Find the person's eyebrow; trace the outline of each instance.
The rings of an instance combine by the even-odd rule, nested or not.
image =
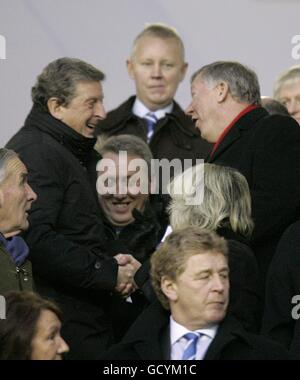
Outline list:
[[[21,173],[20,177],[21,179],[22,184],[23,183],[27,181],[28,177],[28,173],[27,172],[22,172],[24,173]]]

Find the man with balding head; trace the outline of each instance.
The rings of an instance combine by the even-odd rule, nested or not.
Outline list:
[[[157,23],[149,25],[135,38],[130,57],[127,61],[127,67],[130,78],[134,81],[136,89],[136,95],[131,97],[117,108],[108,113],[106,120],[101,120],[95,133],[101,137],[122,134],[133,134],[148,142],[154,157],[158,159],[165,158],[169,160],[176,158],[182,160],[187,159],[194,160],[201,158],[205,158],[211,149],[211,145],[201,139],[191,120],[186,116],[180,106],[174,99],[178,86],[185,76],[188,65],[185,61],[185,55],[183,42],[175,29],[164,24]]]

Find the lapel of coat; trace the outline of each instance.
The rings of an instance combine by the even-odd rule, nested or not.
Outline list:
[[[158,336],[155,331],[153,336],[148,336],[144,341],[136,342],[135,345],[135,349],[138,353],[140,358],[143,360],[170,360],[170,339],[169,328],[167,325]]]
[[[238,321],[234,318],[228,316],[220,325],[216,335],[209,347],[207,352],[203,360],[218,360],[222,359],[222,354],[224,353],[224,349],[233,341],[238,339],[238,340],[242,339],[250,345],[251,345],[243,329]]]
[[[240,118],[233,126],[220,144],[217,149],[214,153],[212,157],[208,155],[206,162],[213,162],[223,153],[235,142],[242,137],[244,131],[245,131],[252,127],[258,122],[258,120],[268,115],[268,113],[263,107],[259,107],[249,112]]]
[[[164,310],[158,301],[151,304],[138,318],[134,324],[134,328],[130,328],[130,333],[124,338],[123,342],[133,344],[135,350],[141,360],[165,360],[170,358],[170,344],[169,321],[170,315],[169,311]]]
[[[209,162],[213,162],[237,140],[239,139],[241,134],[239,128],[238,123],[236,123],[221,142],[217,149],[214,153],[212,157],[210,155],[208,161]]]

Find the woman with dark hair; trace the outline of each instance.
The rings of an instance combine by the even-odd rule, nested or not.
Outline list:
[[[0,360],[62,360],[62,354],[69,351],[69,347],[63,339],[60,334],[62,316],[58,307],[53,303],[40,297],[40,296],[32,292],[22,291],[24,292],[10,292],[5,296],[6,304],[6,319],[0,320]]]
[[[227,240],[229,249],[230,287],[230,298],[229,309],[243,324],[248,331],[258,332],[260,322],[258,318],[260,307],[260,300],[258,284],[258,269],[256,260],[248,242],[254,226],[251,216],[251,199],[248,184],[244,176],[235,169],[206,163],[191,167],[173,179],[169,186],[169,192],[172,199],[169,208],[171,226],[173,230],[193,226],[214,231]]]

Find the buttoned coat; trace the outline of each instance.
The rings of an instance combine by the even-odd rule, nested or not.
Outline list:
[[[29,217],[30,226],[25,236],[30,252],[37,289],[43,296],[51,298],[58,303],[64,314],[62,333],[70,346],[70,357],[78,359],[92,359],[96,352],[106,349],[112,340],[112,329],[107,310],[110,300],[110,293],[116,286],[118,267],[116,260],[108,256],[105,246],[105,237],[102,216],[96,190],[96,165],[100,157],[93,148],[95,141],[85,138],[66,125],[35,105],[27,118],[24,127],[8,142],[7,147],[16,151],[28,169],[29,175],[28,179],[31,186],[38,196],[37,201],[33,204]]]
[[[20,266],[16,266],[13,261],[11,257],[4,247],[0,243],[0,295],[3,295],[8,292],[13,291],[26,290],[33,291],[33,285],[32,270],[31,263],[27,260]]]

